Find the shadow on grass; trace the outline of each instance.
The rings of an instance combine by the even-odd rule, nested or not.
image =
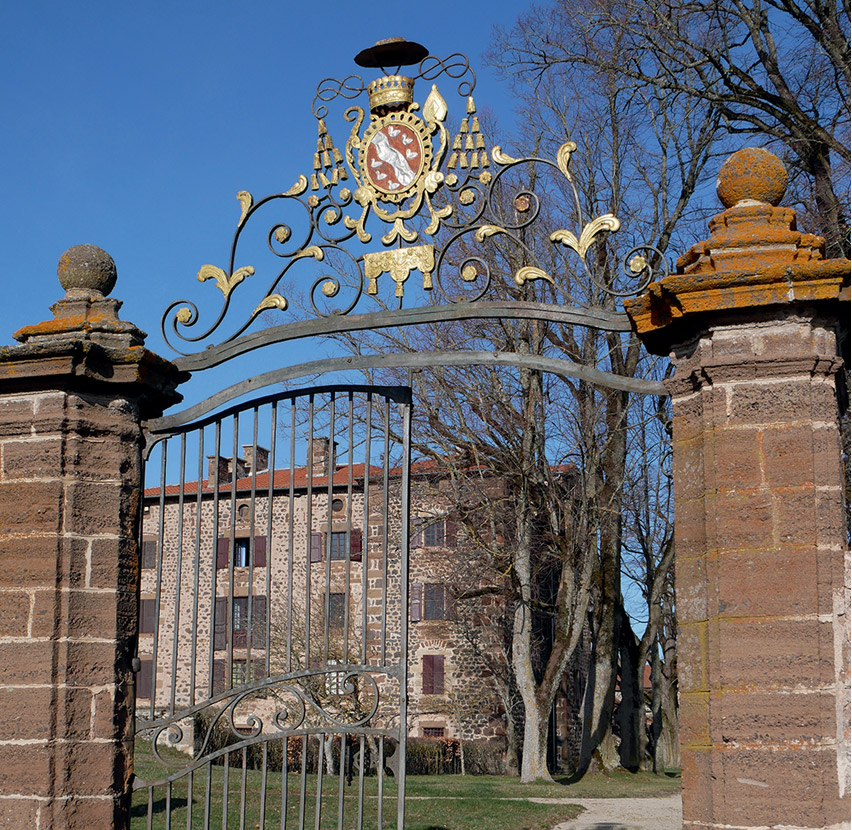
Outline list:
[[[148,813],[148,802],[134,805],[131,809],[131,817],[147,817]],[[153,801],[151,814],[165,813],[167,808],[167,799],[164,797]],[[171,810],[174,811],[186,807],[188,802],[186,798],[171,797]]]

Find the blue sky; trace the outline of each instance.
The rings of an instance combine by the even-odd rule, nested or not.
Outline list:
[[[120,314],[149,333],[148,346],[167,357],[172,355],[159,334],[159,318],[169,301],[182,297],[202,301],[212,288],[194,279],[202,263],[225,265],[239,210],[235,193],[248,189],[256,198],[288,188],[300,173],[310,173],[317,128],[310,107],[318,81],[328,76],[340,78],[357,71],[368,81],[376,71],[357,68],[352,56],[381,38],[400,35],[424,44],[435,55],[466,52],[478,74],[477,104],[491,107],[511,129],[516,104],[481,58],[496,25],[510,26],[527,5],[504,0],[450,0],[383,7],[364,3],[223,2],[119,3],[114,2],[60,2],[4,3],[0,12],[0,55],[3,110],[0,173],[0,242],[5,300],[0,307],[0,343],[11,344],[14,330],[51,317],[48,306],[63,294],[56,278],[56,262],[63,251],[74,244],[93,243],[107,250],[116,260],[119,279],[113,294],[125,303]],[[452,121],[465,114],[450,100]],[[418,101],[426,97],[418,85]]]

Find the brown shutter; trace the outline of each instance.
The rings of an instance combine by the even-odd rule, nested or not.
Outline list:
[[[266,567],[267,541],[266,536],[254,536],[254,567]]]
[[[154,633],[155,629],[155,619],[156,601],[153,599],[142,599],[140,602],[140,618],[139,633]]]
[[[157,549],[157,542],[152,540],[142,542],[142,560],[141,565],[142,569],[152,569],[156,567]]]
[[[445,596],[444,603],[445,619],[450,620],[458,620],[456,606],[457,598],[464,590],[462,586],[458,585],[449,585],[445,587]]]
[[[226,660],[221,659],[213,660],[212,692],[215,694],[225,690]]]
[[[362,530],[359,528],[353,528],[350,532],[350,559],[353,561],[362,561]]]
[[[251,600],[252,622],[252,631],[251,644],[253,648],[266,648],[266,628],[267,606],[267,600],[266,596],[253,596]]]
[[[433,678],[434,674],[433,655],[424,655],[422,659],[422,694],[434,694],[434,682]]]
[[[433,694],[444,694],[444,657],[441,655],[435,655],[433,658]]]
[[[219,597],[215,600],[214,623],[214,649],[221,650],[227,648],[227,599],[223,597]]]
[[[217,541],[217,558],[216,569],[226,569],[228,565],[229,541],[227,537],[219,537]]]
[[[413,548],[422,548],[424,543],[423,534],[422,530],[420,529],[424,523],[424,519],[416,516],[411,522],[413,533],[412,539],[410,545]]]
[[[144,659],[140,661],[140,669],[136,676],[136,697],[141,698],[150,699],[152,691],[153,669],[153,663],[151,659],[146,660]]]
[[[410,621],[417,622],[422,619],[422,583],[413,583],[411,587],[409,607],[410,605]]]
[[[312,531],[310,541],[310,562],[317,562],[322,561],[322,533]]]
[[[456,545],[456,522],[449,518],[445,518],[444,541],[444,546],[451,547]]]

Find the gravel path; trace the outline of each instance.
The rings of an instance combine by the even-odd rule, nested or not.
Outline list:
[[[552,830],[681,830],[682,824],[681,795],[677,794],[671,796],[656,798],[571,798],[570,802],[583,806],[587,810],[576,819],[558,824]]]

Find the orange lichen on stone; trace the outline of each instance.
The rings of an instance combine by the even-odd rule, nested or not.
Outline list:
[[[848,260],[823,260],[825,245],[823,238],[796,231],[796,215],[794,209],[777,207],[786,187],[787,175],[783,165],[773,154],[759,148],[747,148],[732,155],[720,169],[716,192],[727,209],[709,222],[710,238],[696,244],[676,261],[677,273],[650,285],[645,295],[624,302],[624,306],[636,331],[652,352],[667,353],[669,336],[663,330],[675,323],[682,324],[688,315],[807,301],[839,300],[849,282],[850,264]]]

